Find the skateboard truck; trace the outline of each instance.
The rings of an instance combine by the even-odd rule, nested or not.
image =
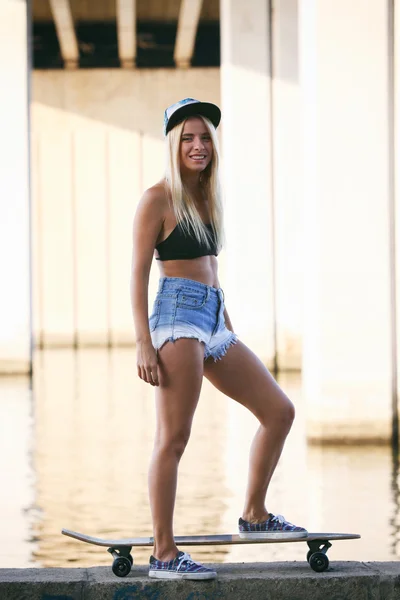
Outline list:
[[[322,572],[329,568],[329,560],[327,554],[328,549],[333,545],[329,541],[325,540],[312,540],[307,542],[309,549],[307,556],[307,560],[310,566],[314,571],[318,572]]]
[[[107,551],[113,556],[114,560],[112,566],[112,570],[115,575],[119,577],[124,577],[130,573],[133,562],[133,558],[131,554],[132,547],[126,546],[118,546],[116,547],[110,547]]]

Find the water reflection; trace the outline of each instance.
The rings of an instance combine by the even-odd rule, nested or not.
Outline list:
[[[392,515],[390,518],[390,538],[391,542],[390,546],[392,555],[400,558],[400,460],[398,444],[394,444],[392,451],[392,475],[391,480],[392,502]]]
[[[31,554],[35,546],[34,540],[29,541],[32,522],[35,517],[34,504],[34,495],[35,479],[31,448],[33,441],[33,421],[31,393],[29,387],[29,382],[23,378],[13,379],[8,377],[0,379],[0,468],[2,482],[0,496],[1,532],[0,567],[22,567],[31,566]]]
[[[41,541],[34,557],[44,566],[53,566],[72,559],[82,564],[92,564],[97,561],[98,549],[77,544],[67,538],[60,540],[59,530],[62,526],[103,536],[152,536],[151,522],[147,496],[147,470],[151,452],[155,419],[152,388],[137,378],[134,353],[127,351],[105,353],[98,350],[86,350],[73,354],[62,352],[43,353],[36,371],[35,392],[37,406],[36,421],[36,467],[38,479],[37,502],[44,510],[44,518],[36,524],[35,534]],[[176,532],[195,533],[200,530],[220,530],[228,492],[224,479],[224,465],[225,431],[220,427],[226,418],[227,403],[217,401],[216,393],[211,388],[206,394],[210,410],[204,405],[199,407],[194,428],[194,443],[190,445],[181,464],[175,524]],[[135,553],[137,562],[147,562],[149,550],[139,548]],[[101,554],[102,562],[109,562],[108,554]],[[227,549],[221,548],[219,552],[222,559]]]
[[[62,350],[41,352],[36,354],[33,412],[31,397],[25,383],[9,381],[0,388],[1,458],[7,493],[2,495],[1,504],[6,540],[12,541],[13,556],[1,551],[0,566],[75,566],[110,565],[110,558],[106,551],[59,535],[62,527],[106,537],[147,536],[152,534],[147,492],[147,470],[152,448],[155,417],[152,388],[137,378],[134,351],[126,349],[111,350],[86,349],[76,352]],[[305,439],[305,412],[301,396],[301,381],[298,375],[285,374],[278,381],[296,405],[297,417],[271,485],[267,507],[314,531],[345,531],[362,533],[362,540],[334,544],[328,554],[334,560],[393,560],[399,557],[399,464],[393,460],[391,449],[385,446],[339,447],[307,446]],[[252,415],[218,392],[205,380],[193,427],[192,436],[180,466],[175,523],[175,534],[224,533],[235,531],[245,493],[249,447],[258,424]],[[306,548],[303,544],[190,548],[191,555],[203,561],[229,562],[234,561],[305,560]],[[137,563],[148,563],[149,548],[136,548],[134,554]]]

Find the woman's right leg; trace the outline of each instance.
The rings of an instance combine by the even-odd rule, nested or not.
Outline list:
[[[168,342],[158,351],[159,363],[159,386],[155,388],[157,417],[155,443],[149,471],[149,495],[153,522],[154,550],[153,554],[159,561],[168,561],[174,558],[178,551],[173,536],[173,516],[176,494],[178,465],[190,436],[192,422],[202,386],[204,362],[204,345],[193,339],[181,338],[172,343]]]

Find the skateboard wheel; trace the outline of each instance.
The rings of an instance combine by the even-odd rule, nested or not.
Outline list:
[[[326,570],[329,566],[329,560],[327,556],[322,552],[314,552],[316,553],[312,553],[309,559],[309,563],[312,569],[316,572],[322,572]]]
[[[134,561],[132,555],[130,554],[129,553],[128,558],[130,562],[132,566]]]
[[[128,575],[131,570],[131,563],[129,559],[125,557],[117,557],[113,562],[112,566],[112,570],[115,575],[119,577],[124,577]]]
[[[312,550],[309,550],[307,554],[307,561],[309,564],[310,560],[311,555],[312,557],[313,552]]]

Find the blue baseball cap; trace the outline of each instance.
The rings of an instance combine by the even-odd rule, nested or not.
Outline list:
[[[188,117],[198,115],[204,116],[212,122],[215,128],[217,128],[221,119],[221,112],[218,106],[212,103],[204,102],[191,98],[185,98],[168,107],[165,111],[164,116],[164,135],[167,135],[168,132],[179,123]]]

